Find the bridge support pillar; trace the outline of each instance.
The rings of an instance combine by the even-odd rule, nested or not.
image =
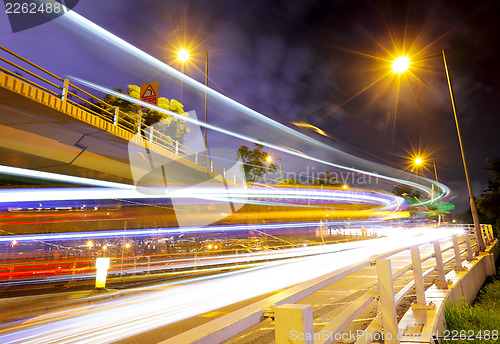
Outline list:
[[[275,324],[275,344],[314,344],[314,334],[312,308],[311,305],[291,304],[285,304],[274,308]]]
[[[478,258],[474,258],[472,248],[470,239],[470,235],[468,231],[465,231],[464,236],[466,242],[468,255],[467,260],[470,261],[476,260]]]
[[[416,297],[416,302],[411,304],[411,308],[414,310],[425,310],[434,309],[435,305],[431,302],[432,303],[427,304],[425,296],[425,289],[423,280],[421,263],[420,254],[418,246],[412,246],[411,249],[411,254],[413,275],[415,283]]]
[[[462,266],[461,256],[460,249],[458,241],[458,237],[457,235],[453,235],[452,237],[454,249],[455,259],[455,271],[462,271],[467,270],[467,268]]]
[[[433,242],[435,257],[436,263],[436,267],[438,274],[438,278],[436,282],[435,283],[436,287],[443,289],[448,289],[448,288],[452,283],[451,281],[447,281],[446,279],[442,254],[439,240],[437,240]]]
[[[377,275],[378,279],[378,293],[380,298],[379,303],[382,315],[383,336],[385,344],[399,344],[398,333],[398,328],[396,310],[391,264],[390,260],[386,259],[376,260]]]

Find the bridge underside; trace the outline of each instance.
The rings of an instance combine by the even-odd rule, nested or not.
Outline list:
[[[60,111],[52,107],[0,86],[0,164],[8,166],[67,175],[128,184],[135,184],[129,160],[129,140],[109,132],[110,123],[100,124],[105,130]],[[54,211],[54,206],[42,201],[44,220],[39,220],[38,201],[36,205],[18,204],[4,204],[5,211],[9,208],[10,215],[7,219],[0,221],[0,235],[55,232],[120,229],[127,228],[175,227],[180,224],[179,215],[175,216],[172,205],[172,200],[165,198],[161,200],[116,200],[110,193],[108,201],[89,200],[64,204],[70,210]],[[218,175],[209,172],[209,169],[165,149],[146,149],[139,147],[134,159],[134,172],[143,177],[136,184],[143,186],[157,185],[182,186],[202,184],[206,186],[235,185]],[[196,207],[175,204],[176,208],[186,219],[182,224],[186,226],[215,222],[221,219],[219,213],[230,213],[229,205],[222,204],[217,218],[209,221],[207,214],[214,213],[213,209],[209,213],[205,208],[214,205],[207,204]],[[0,179],[4,188],[30,184],[30,179],[16,178],[0,174]],[[163,165],[151,168],[151,161],[161,162]],[[55,185],[52,181],[46,185]]]
[[[0,87],[0,164],[16,167],[109,181],[122,183],[133,184],[133,180],[128,155],[128,141],[120,137],[74,118],[57,110],[4,88]],[[204,168],[182,158],[177,157],[172,152],[171,156],[165,157],[169,163],[169,180],[184,184],[194,181],[207,180],[213,177]]]

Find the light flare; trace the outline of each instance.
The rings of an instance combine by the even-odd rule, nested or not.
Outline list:
[[[398,73],[400,74],[405,72],[409,69],[410,65],[410,60],[408,56],[399,56],[394,60],[392,64],[392,68],[393,72]]]

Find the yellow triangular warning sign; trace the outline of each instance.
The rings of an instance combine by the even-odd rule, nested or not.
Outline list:
[[[141,100],[150,104],[157,105],[158,105],[159,83],[160,82],[151,82],[149,83],[141,84],[140,87]],[[141,105],[141,109],[145,109],[145,107]]]
[[[144,92],[141,97],[153,97],[157,96],[151,84],[149,84]]]

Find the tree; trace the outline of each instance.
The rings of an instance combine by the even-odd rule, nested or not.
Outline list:
[[[477,203],[478,210],[484,221],[490,223],[495,226],[496,236],[499,237],[500,225],[500,157],[495,159],[486,159],[487,167],[482,170],[489,172],[494,176],[493,180],[489,180],[487,189],[483,191],[482,196]]]
[[[160,125],[160,132],[174,140],[184,142],[185,136],[189,133],[189,129],[186,125],[186,121],[148,108],[147,111],[143,110],[142,119],[142,123],[149,126],[162,121]],[[119,118],[119,124],[132,130],[137,128],[138,115],[140,106],[136,104],[110,94],[107,94],[102,100],[111,106],[106,106],[98,105],[110,113],[114,113],[114,108],[117,107],[128,116]],[[161,96],[158,100],[158,107],[180,114],[186,115],[183,108],[183,105],[174,99],[169,100]],[[128,85],[128,90],[127,95],[136,99],[140,99],[140,87],[136,85]],[[114,91],[124,94],[123,89],[114,89]],[[97,111],[103,115],[108,116],[104,111]],[[94,107],[92,110],[96,111]]]
[[[290,179],[284,179],[278,182],[278,185],[304,185],[300,180],[292,178],[288,178]]]
[[[263,146],[259,144],[255,144],[256,148],[252,150],[245,145],[240,146],[237,152],[237,156],[242,160],[244,172],[247,183],[252,184],[261,178],[266,174],[276,172],[278,166],[274,163],[266,163],[266,159],[269,157],[268,153],[262,151]]]

